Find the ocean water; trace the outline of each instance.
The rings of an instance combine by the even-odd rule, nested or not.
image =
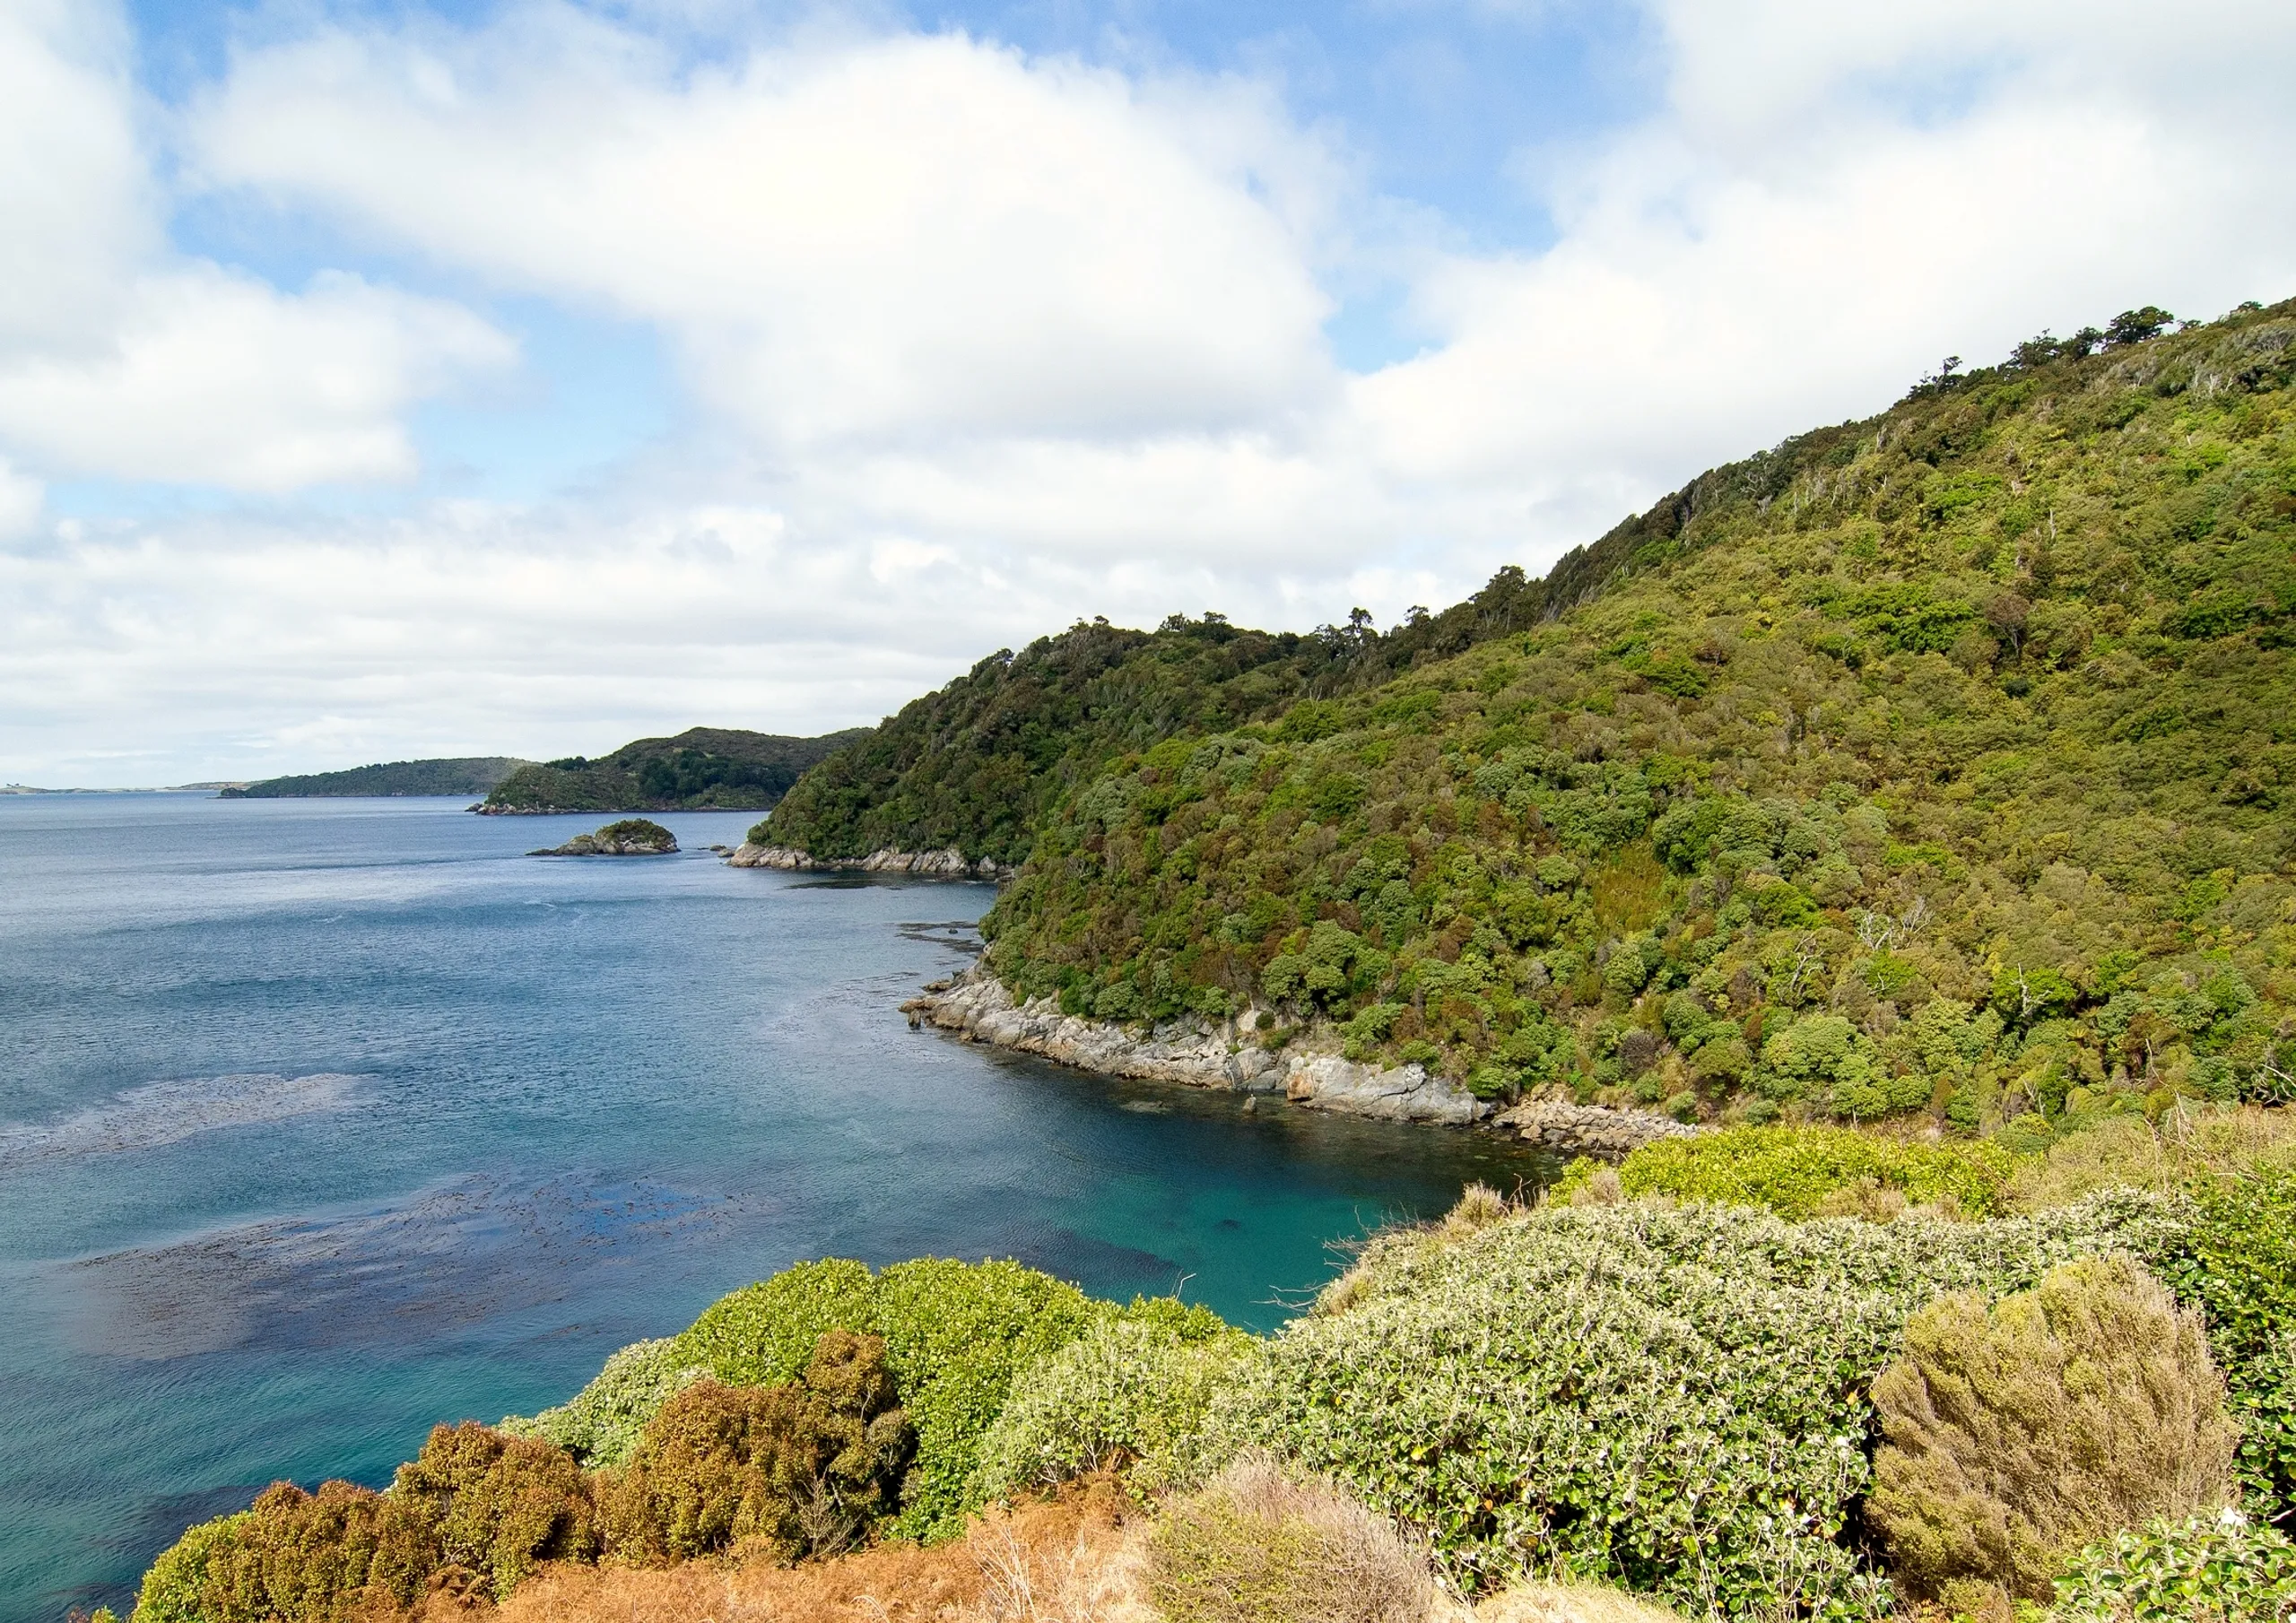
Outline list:
[[[476,819],[450,801],[225,802],[179,795],[0,798],[0,1623],[49,1623],[73,1607],[126,1606],[141,1568],[190,1521],[239,1507],[271,1480],[384,1481],[437,1420],[530,1411],[572,1393],[615,1346],[677,1330],[718,1295],[807,1256],[1013,1255],[1109,1297],[1175,1291],[1266,1329],[1340,1265],[1338,1245],[1382,1222],[1439,1211],[1468,1179],[1537,1181],[1551,1166],[1486,1138],[1274,1109],[1246,1116],[1228,1097],[1102,1081],[909,1029],[896,1005],[922,982],[964,962],[988,886],[840,880],[728,869],[700,847],[739,840],[744,816],[669,816],[686,854],[657,859],[528,858],[598,819]]]

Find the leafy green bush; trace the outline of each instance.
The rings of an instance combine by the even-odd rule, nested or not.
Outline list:
[[[1376,1242],[1344,1283],[1345,1306],[1288,1325],[1215,1401],[1208,1430],[1217,1449],[1265,1445],[1349,1485],[1376,1508],[1428,1531],[1443,1560],[1469,1582],[1500,1577],[1518,1565],[1556,1566],[1669,1596],[1693,1610],[1756,1611],[1802,1604],[1822,1615],[1856,1616],[1870,1585],[1848,1542],[1849,1516],[1869,1483],[1867,1384],[1896,1352],[1905,1319],[1935,1296],[1966,1289],[1996,1296],[2031,1287],[2048,1267],[2077,1255],[2160,1245],[2175,1215],[2158,1197],[2117,1196],[2034,1218],[1960,1224],[1911,1218],[1886,1227],[1833,1219],[1791,1224],[1766,1211],[1721,1206],[1546,1207],[1459,1238],[1425,1230]]]
[[[1153,1488],[1187,1477],[1214,1391],[1257,1343],[1250,1336],[1227,1328],[1207,1310],[1197,1308],[1182,1315],[1110,1316],[1096,1324],[1079,1339],[1031,1367],[1015,1382],[1004,1408],[981,1444],[979,1498],[985,1500],[1024,1488],[1045,1487],[1114,1464],[1129,1466],[1138,1485]]]
[[[2198,1178],[2189,1188],[2194,1212],[2175,1245],[2150,1260],[2179,1299],[2200,1308],[2206,1317],[2211,1345],[2228,1381],[2230,1406],[2244,1429],[2239,1455],[2240,1474],[2249,1502],[2277,1522],[2296,1511],[2296,1171],[2267,1165],[2247,1175]]]
[[[2080,1552],[2055,1584],[2056,1617],[2064,1623],[2279,1623],[2296,1612],[2296,1545],[2273,1529],[2229,1513],[2217,1516],[2160,1522],[2093,1543]]]
[[[936,1540],[960,1532],[965,1512],[973,1507],[980,1439],[1002,1410],[1014,1376],[1034,1360],[1069,1343],[1106,1310],[1069,1285],[1015,1263],[924,1259],[891,1265],[874,1277],[861,1263],[831,1259],[798,1266],[719,1300],[676,1341],[676,1359],[696,1362],[729,1384],[790,1379],[822,1334],[836,1328],[882,1336],[918,1440],[916,1462],[903,1492],[898,1531],[907,1536]]]
[[[537,1437],[565,1448],[586,1466],[618,1467],[628,1463],[645,1426],[678,1391],[706,1373],[700,1365],[683,1360],[676,1340],[664,1338],[631,1344],[610,1356],[597,1375],[572,1400],[528,1418],[506,1416],[498,1428],[512,1435]]]
[[[647,1427],[631,1467],[606,1485],[602,1515],[612,1551],[625,1560],[673,1561],[723,1552],[761,1553],[780,1563],[845,1550],[893,1510],[899,1478],[915,1443],[908,1417],[898,1404],[883,1340],[833,1330],[823,1335],[801,1380],[768,1386],[728,1387],[706,1379],[677,1393]]]
[[[2037,1602],[2050,1599],[2052,1578],[2074,1549],[2123,1527],[2220,1509],[2231,1499],[2236,1430],[2223,1409],[2223,1384],[2211,1362],[2197,1315],[2178,1310],[2167,1292],[2126,1254],[2060,1264],[2033,1288],[1988,1307],[1981,1295],[1961,1292],[1926,1306],[1907,1323],[1905,1356],[1882,1373],[1871,1391],[1886,1441],[1877,1454],[1867,1516],[1884,1540],[1894,1575],[1919,1593],[1943,1596],[1959,1584],[1984,1584]]]
[[[1619,1168],[1622,1188],[1631,1196],[1662,1194],[1683,1200],[1766,1207],[1787,1218],[1816,1216],[1830,1196],[1868,1182],[1899,1193],[1914,1204],[1952,1203],[1966,1216],[1988,1217],[2003,1211],[2013,1158],[1987,1142],[1910,1143],[1887,1140],[1843,1127],[1738,1127],[1656,1141],[1632,1151]]]

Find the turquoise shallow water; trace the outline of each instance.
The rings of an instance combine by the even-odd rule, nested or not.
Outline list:
[[[1174,1290],[1260,1329],[1335,1270],[1335,1242],[1447,1205],[1465,1181],[1536,1179],[1544,1164],[1482,1137],[1274,1110],[1247,1117],[1229,1098],[1088,1078],[910,1030],[895,1006],[922,981],[960,965],[993,891],[982,885],[833,882],[724,866],[699,847],[738,840],[745,816],[670,816],[686,855],[617,861],[528,859],[598,819],[479,819],[444,801],[223,802],[171,795],[0,798],[0,1623],[59,1619],[70,1606],[124,1605],[141,1567],[189,1521],[241,1506],[272,1479],[384,1480],[436,1420],[533,1410],[573,1391],[615,1346],[680,1328],[717,1295],[806,1256],[1014,1255],[1110,1297]]]

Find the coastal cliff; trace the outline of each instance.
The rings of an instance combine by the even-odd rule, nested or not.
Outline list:
[[[1333,1050],[1337,1034],[1312,1029],[1280,1050],[1244,1040],[1235,1024],[1182,1016],[1144,1029],[1062,1012],[1056,999],[1044,997],[1020,1003],[984,964],[977,964],[901,1005],[915,1026],[929,1025],[963,1037],[1104,1074],[1271,1097],[1315,1108],[1384,1120],[1456,1126],[1482,1125],[1560,1152],[1621,1156],[1642,1144],[1693,1131],[1665,1117],[1556,1100],[1535,1100],[1501,1113],[1450,1081],[1417,1063],[1385,1066],[1352,1061]]]
[[[1004,881],[1013,876],[1016,869],[987,857],[970,863],[959,849],[914,852],[886,848],[856,859],[818,859],[801,850],[745,841],[726,858],[729,866],[806,871],[903,873],[921,877]]]

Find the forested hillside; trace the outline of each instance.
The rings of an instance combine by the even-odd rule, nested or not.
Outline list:
[[[1217,733],[1218,708],[1172,712],[1169,737],[1057,796],[1022,872],[987,920],[995,969],[1019,991],[1116,1019],[1264,1008],[1274,1038],[1311,1018],[1343,1022],[1352,1052],[1428,1062],[1497,1098],[1551,1085],[1700,1117],[1937,1112],[1961,1124],[2044,1131],[2048,1119],[2176,1093],[2281,1097],[2296,1060],[2296,302],[2166,333],[2151,311],[2067,343],[2038,339],[2001,367],[1929,379],[1880,418],[1814,432],[1699,478],[1526,594],[1561,612],[1372,686],[1283,666],[1308,699]],[[1052,760],[1070,743],[1053,731],[1034,746]]]
[[[558,812],[657,811],[765,808],[775,804],[804,771],[856,736],[851,731],[809,739],[770,735],[742,730],[696,727],[670,738],[640,739],[596,760],[579,757],[523,766],[496,786],[478,811],[501,814]]]
[[[372,765],[331,772],[276,777],[219,791],[219,798],[274,798],[485,794],[517,769],[534,764],[513,758],[437,758]]]
[[[1367,690],[1423,660],[1537,623],[1550,589],[1510,565],[1474,597],[1434,617],[1421,612],[1383,636],[1360,611],[1348,625],[1299,635],[1235,628],[1216,613],[1196,621],[1176,614],[1152,634],[1091,621],[1014,652],[1003,649],[940,691],[916,701],[809,772],[750,838],[831,859],[857,857],[882,849],[961,850],[969,860],[1016,864],[1027,855],[1044,811],[1119,756],[1171,737],[1201,735],[1279,716],[1300,699]]]

